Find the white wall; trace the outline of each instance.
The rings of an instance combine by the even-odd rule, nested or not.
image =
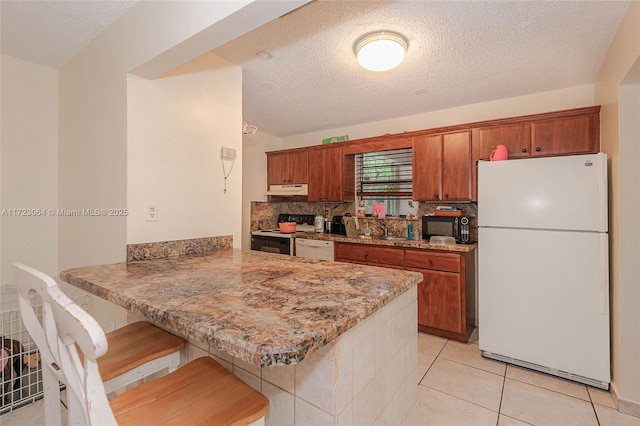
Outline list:
[[[250,207],[251,201],[267,201],[266,190],[267,192],[266,179],[267,169],[265,152],[281,149],[281,139],[258,130],[257,134],[250,136],[244,136],[242,141],[243,149],[243,161],[242,165],[243,177],[242,228],[242,249],[250,249]]]
[[[60,70],[60,207],[70,209],[95,208],[114,209],[127,208],[127,73],[135,70],[142,75],[155,75],[164,72],[225,42],[233,35],[238,36],[300,5],[304,1],[264,2],[245,0],[230,2],[140,2],[97,37],[78,55]],[[122,261],[125,257],[127,219],[123,217],[80,217],[59,219],[59,270],[77,266]],[[227,223],[237,234],[240,209],[217,225],[224,227]],[[235,172],[241,172],[241,157],[239,157]],[[236,123],[224,123],[223,127],[230,126],[236,127]],[[141,212],[130,212],[137,216]]]
[[[640,264],[637,259],[640,255],[640,190],[640,170],[638,166],[640,158],[640,78],[637,83],[620,86],[620,111],[620,210],[619,214],[620,228],[625,230],[619,236],[622,259],[620,266],[620,282],[623,284],[620,289],[620,313],[626,320],[620,323],[620,333],[621,347],[620,368],[621,374],[619,380],[622,399],[633,403],[637,406],[630,412],[640,416],[640,313],[638,313],[638,303],[640,299]]]
[[[637,92],[632,84],[640,81],[640,25],[640,1],[631,3],[610,46],[603,64],[597,76],[595,87],[595,101],[601,105],[601,138],[603,151],[607,153],[609,160],[609,214],[611,297],[612,305],[612,390],[619,399],[620,411],[640,416],[640,358],[638,352],[640,337],[637,332],[637,326],[640,322],[637,295],[640,294],[637,267],[640,254],[637,250],[637,241],[632,241],[634,232],[637,232],[640,207],[635,202],[640,188],[637,181],[638,147],[637,131],[638,115],[633,98]]]
[[[133,76],[127,79],[127,203],[130,213],[127,219],[127,244],[233,234],[235,247],[241,247],[242,169],[242,69],[212,54],[208,53],[155,80],[148,80]],[[220,151],[223,145],[237,150],[237,158],[227,181],[227,193],[223,192],[224,181]],[[158,222],[147,222],[145,218],[145,205],[150,202],[158,204]],[[225,161],[225,171],[229,173],[232,161]]]
[[[127,73],[172,50],[174,57],[179,56],[181,44],[187,43],[201,32],[219,23],[251,2],[238,1],[218,7],[215,2],[140,2],[97,37],[78,55],[60,70],[60,206],[69,209],[95,208],[116,209],[127,208]],[[61,218],[59,222],[59,268],[121,261],[125,259],[127,218],[123,217],[87,217]],[[208,42],[212,49],[225,35],[213,34]],[[252,28],[253,22],[240,22],[238,26]]]
[[[1,164],[2,162],[2,130],[4,126],[2,124],[2,103],[0,100],[0,208],[3,206],[1,194],[2,176],[1,170],[2,170]],[[2,247],[1,240],[3,227],[2,226],[2,216],[0,216],[0,290],[2,289],[3,285],[2,275],[3,271],[2,262]],[[4,55],[0,55],[0,99],[1,99],[3,89],[2,79],[3,71],[2,73],[4,59]],[[0,301],[0,310],[3,307],[1,299]]]
[[[0,209],[44,209],[45,216],[14,216],[7,211],[0,217],[1,275],[1,285],[14,284],[13,272],[10,265],[15,262],[22,262],[51,275],[57,275],[57,219],[50,209],[57,209],[58,203],[58,71],[21,60],[2,54],[1,68],[2,108],[2,126],[0,150]]]
[[[434,128],[451,125],[502,118],[546,112],[594,105],[593,84],[575,87],[475,104],[409,116],[358,125],[325,130],[282,138],[282,148],[290,148],[320,144],[323,138],[339,135],[349,135],[350,140],[383,135],[387,133],[400,133],[404,131],[411,131]]]
[[[99,37],[83,52],[60,70],[59,207],[66,209],[117,209],[126,208],[126,63],[108,39]],[[126,217],[106,216],[86,217],[60,217],[58,223],[59,270],[80,266],[125,261],[126,227]],[[126,325],[126,312],[96,297],[89,297],[89,311],[107,332],[114,328],[112,321],[118,326]]]
[[[248,0],[229,2],[184,1],[180,2],[140,2],[89,43],[87,47],[60,70],[59,195],[59,207],[69,209],[118,209],[127,207],[127,74],[134,70],[155,75],[169,70],[224,43],[231,34],[238,36],[298,6],[297,2],[258,2]],[[60,218],[58,224],[59,271],[71,267],[124,261],[127,241],[127,218],[123,216]],[[126,321],[126,316],[122,310],[115,315],[107,312],[97,298],[91,298],[89,309],[105,330]],[[229,216],[216,225],[239,232],[239,218]],[[232,125],[240,134],[240,123],[224,123],[223,129]],[[240,201],[235,215],[241,215]]]

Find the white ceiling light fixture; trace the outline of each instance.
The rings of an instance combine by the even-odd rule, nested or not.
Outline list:
[[[408,40],[402,35],[398,33],[389,31],[380,31],[365,35],[356,41],[354,50],[360,65],[364,68],[371,71],[386,71],[397,67],[404,59],[408,46]]]
[[[273,57],[273,55],[269,52],[265,50],[259,50],[256,52],[256,56],[258,59],[265,60],[271,60]]]

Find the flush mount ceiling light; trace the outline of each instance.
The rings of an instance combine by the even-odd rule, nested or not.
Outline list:
[[[392,69],[398,66],[404,59],[406,51],[408,47],[408,42],[406,38],[398,33],[387,31],[381,31],[369,34],[357,39],[354,50],[360,65],[367,70],[376,71],[384,71]]]
[[[260,50],[256,52],[256,56],[258,59],[265,60],[271,60],[273,57],[271,53],[265,50]]]

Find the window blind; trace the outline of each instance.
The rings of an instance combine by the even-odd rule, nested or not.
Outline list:
[[[412,148],[356,154],[356,187],[357,195],[361,197],[412,197]]]

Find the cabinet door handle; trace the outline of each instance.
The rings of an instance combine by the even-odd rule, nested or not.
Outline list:
[[[536,152],[540,152],[541,150],[541,148],[540,147],[536,147],[535,151],[536,149]]]
[[[522,148],[522,152],[525,153],[527,152],[527,149],[526,148]]]
[[[428,262],[431,266],[433,264],[433,260],[431,259],[429,259]]]
[[[448,198],[449,196],[449,194],[445,194],[445,198]]]
[[[364,256],[367,257],[368,256],[368,252],[364,252]]]
[[[437,199],[439,199],[439,194],[434,194],[434,198]]]

